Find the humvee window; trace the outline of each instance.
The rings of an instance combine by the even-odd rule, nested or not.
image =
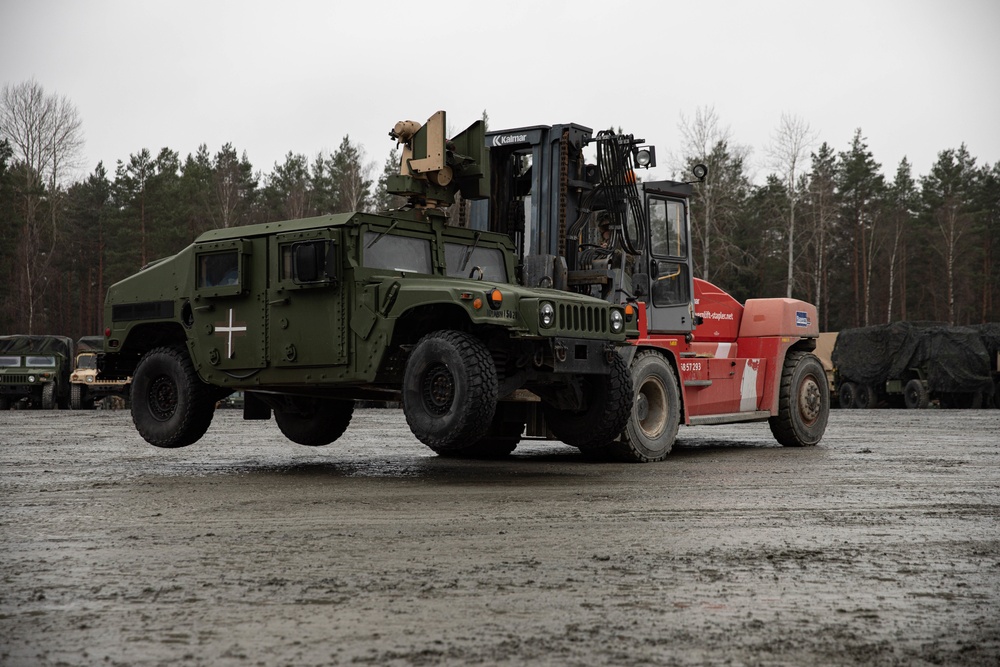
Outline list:
[[[238,284],[239,274],[238,252],[234,250],[226,252],[200,255],[198,259],[198,275],[198,288],[234,285]]]
[[[87,355],[81,355],[78,360],[78,368],[83,369],[97,369],[97,356],[92,354]]]
[[[280,257],[279,274],[278,279],[282,281],[289,280],[292,278],[293,272],[293,261],[292,244],[285,244],[280,246]]]
[[[376,232],[366,231],[364,239],[364,258],[363,262],[365,267],[428,274],[433,273],[431,257],[431,247],[430,240],[412,237],[397,236],[390,234],[382,235]]]
[[[498,248],[482,248],[454,243],[445,243],[445,250],[447,275],[453,277],[472,277],[492,282],[507,282],[506,267],[503,254]]]
[[[56,362],[55,357],[51,356],[28,356],[26,359],[26,365],[30,367],[56,367]]]
[[[0,367],[20,367],[20,356],[0,356]]]

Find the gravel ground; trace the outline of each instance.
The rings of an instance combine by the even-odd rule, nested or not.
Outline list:
[[[336,444],[315,450],[285,442],[273,422],[243,422],[237,411],[220,411],[205,438],[184,450],[157,450],[139,439],[126,412],[0,412],[0,665],[298,665],[545,664],[572,665],[999,665],[1000,652],[1000,411],[835,411],[820,446],[790,450],[775,445],[766,424],[682,428],[678,445],[666,462],[642,465],[592,463],[559,442],[526,441],[508,461],[482,462],[437,458],[410,435],[398,410],[358,410],[347,434]]]

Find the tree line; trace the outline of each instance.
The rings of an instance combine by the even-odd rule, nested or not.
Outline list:
[[[900,320],[930,320],[961,324],[1000,320],[995,302],[1000,283],[993,250],[1000,228],[1000,165],[978,165],[965,146],[941,151],[928,176],[915,176],[905,158],[887,181],[859,129],[843,151],[816,141],[803,120],[784,116],[768,151],[770,172],[760,185],[750,175],[750,149],[735,143],[712,109],[700,109],[693,118],[680,121],[684,139],[677,170],[687,172],[698,162],[709,166],[709,177],[697,186],[691,213],[696,274],[725,288],[738,299],[791,295],[817,304],[823,331]],[[101,162],[82,180],[66,178],[78,162],[83,143],[80,119],[70,100],[48,93],[35,81],[4,85],[0,98],[0,329],[4,333],[56,333],[77,338],[103,329],[103,299],[108,286],[132,274],[148,262],[178,252],[202,232],[212,229],[341,212],[386,210],[400,203],[385,191],[385,178],[398,169],[398,153],[392,149],[380,169],[347,134],[335,151],[308,156],[290,152],[266,173],[254,167],[247,154],[228,143],[213,151],[203,144],[184,157],[167,146],[154,153],[143,147],[109,168]]]

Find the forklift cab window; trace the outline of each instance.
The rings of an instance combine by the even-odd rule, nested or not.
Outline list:
[[[684,206],[680,201],[660,199],[650,199],[649,204],[650,236],[650,245],[651,255],[662,257],[687,257],[687,251]]]

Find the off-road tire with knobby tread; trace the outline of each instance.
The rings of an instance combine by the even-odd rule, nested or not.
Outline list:
[[[452,458],[462,458],[483,460],[500,459],[507,457],[515,450],[521,438],[526,424],[524,414],[523,404],[499,403],[489,428],[481,438],[468,447],[439,453],[440,455]]]
[[[608,447],[608,452],[618,460],[629,462],[651,462],[663,460],[669,453],[676,438],[680,422],[680,391],[671,363],[661,354],[650,349],[637,354],[631,366],[631,375],[634,397],[633,405],[628,422],[617,440]]]
[[[41,401],[41,409],[48,410],[55,409],[56,405],[55,394],[55,384],[50,382],[42,386]]]
[[[498,394],[498,378],[493,358],[484,343],[469,333],[452,330],[442,330],[426,334],[411,351],[405,367],[402,395],[404,415],[415,437],[439,454],[459,453],[470,448],[484,436],[496,413]]]
[[[214,414],[215,404],[211,387],[200,380],[185,349],[178,347],[159,347],[150,351],[143,356],[136,368],[131,386],[131,412],[134,424],[142,437],[152,445],[163,448],[178,448],[192,444],[202,437],[209,427]]]
[[[283,435],[297,444],[308,446],[324,446],[330,444],[343,435],[351,421],[355,404],[354,400],[309,398],[296,398],[288,408],[275,408],[274,413],[276,422]]]
[[[584,406],[582,410],[571,410],[559,409],[543,401],[542,408],[546,424],[553,434],[562,442],[578,448],[590,457],[605,460],[616,460],[618,456],[615,440],[624,430],[632,412],[633,396],[632,382],[628,367],[620,354],[612,355],[610,371],[607,375],[587,375],[582,378],[584,385]]]
[[[783,446],[796,447],[817,445],[824,434],[829,415],[829,390],[824,369],[821,363],[813,354],[803,351],[789,351],[786,355],[781,374],[778,401],[778,415],[770,417],[768,421],[771,430],[777,441]]]

